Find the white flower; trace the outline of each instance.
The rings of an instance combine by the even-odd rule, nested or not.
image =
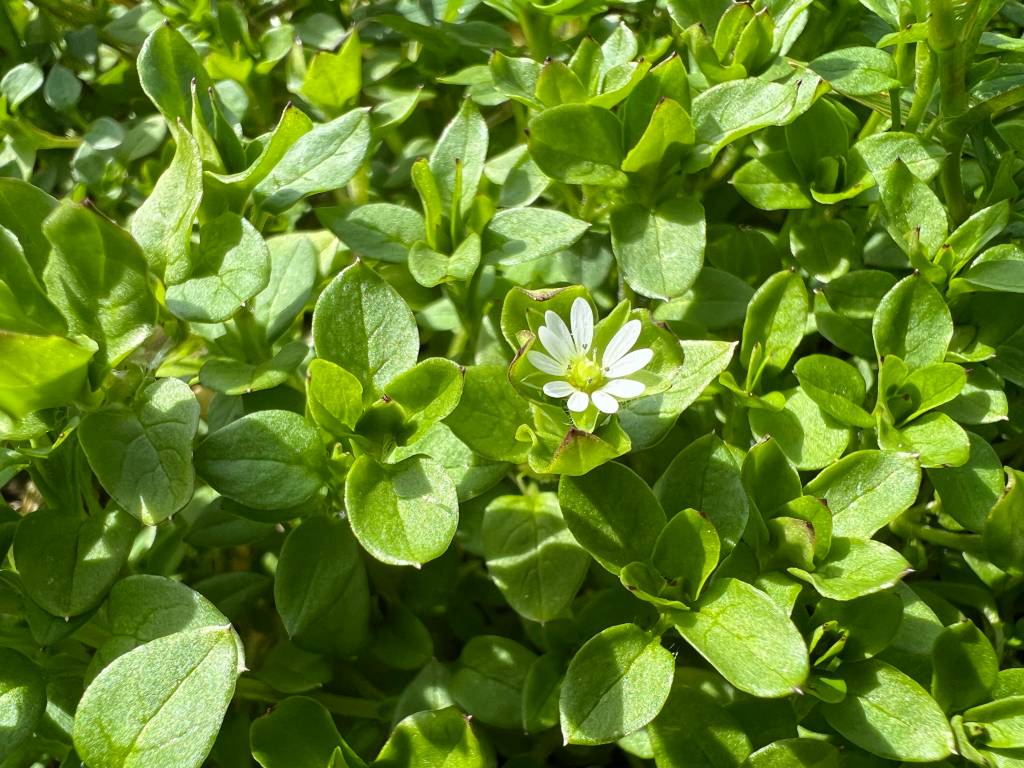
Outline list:
[[[547,310],[544,324],[538,331],[539,340],[545,351],[530,351],[526,357],[538,370],[557,378],[543,385],[543,393],[554,398],[568,398],[567,407],[574,412],[586,411],[591,401],[600,412],[612,415],[619,409],[619,401],[637,397],[645,391],[644,383],[626,377],[639,371],[651,361],[654,352],[647,347],[630,351],[639,337],[642,325],[635,319],[628,321],[614,334],[600,356],[592,348],[594,332],[594,316],[588,301],[576,297],[570,312],[571,330],[556,313]]]

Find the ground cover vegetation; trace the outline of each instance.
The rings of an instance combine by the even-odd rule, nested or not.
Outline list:
[[[1024,482],[1024,233],[1019,202],[1024,174],[1024,4],[1015,0],[372,0],[4,0],[0,12],[0,766],[113,768],[523,768],[609,766],[672,768],[880,768],[903,765],[1024,767]]]

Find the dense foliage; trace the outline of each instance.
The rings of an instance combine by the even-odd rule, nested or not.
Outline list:
[[[125,768],[521,768],[654,765],[658,768],[880,768],[901,765],[1024,767],[1024,621],[1017,621],[1024,592],[1024,250],[1019,198],[1024,176],[1024,4],[1015,0],[387,0],[4,0],[0,19],[0,767]]]

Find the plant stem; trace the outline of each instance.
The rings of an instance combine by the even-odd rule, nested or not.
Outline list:
[[[321,704],[335,716],[388,721],[391,702],[387,700],[379,701],[338,695],[320,691],[314,691],[306,694]],[[243,677],[238,680],[235,693],[238,698],[270,704],[275,704],[287,697],[261,681],[248,677]]]

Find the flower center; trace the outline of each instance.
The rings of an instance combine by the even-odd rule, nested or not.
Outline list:
[[[600,387],[603,382],[603,372],[601,366],[595,361],[586,356],[578,356],[571,361],[568,368],[567,377],[568,382],[577,389],[588,393]]]

